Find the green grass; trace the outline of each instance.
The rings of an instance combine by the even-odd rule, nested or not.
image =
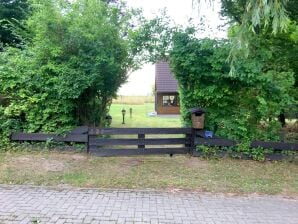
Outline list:
[[[154,110],[154,104],[152,103],[146,103],[138,105],[124,104],[112,104],[110,111],[110,113],[113,119],[112,118],[112,123],[111,127],[167,127],[181,127],[182,123],[180,117],[176,116],[176,117],[171,116],[153,117],[149,117],[147,113],[155,111]],[[123,108],[126,110],[125,123],[123,126],[122,122],[122,114],[121,112]],[[132,108],[132,118],[130,118],[130,114],[129,109]]]
[[[245,194],[252,193],[269,194],[298,195],[298,167],[296,163],[282,162],[263,162],[224,159],[218,160],[206,160],[185,156],[176,156],[172,157],[166,156],[121,157],[106,158],[100,157],[93,157],[83,154],[68,152],[27,152],[1,153],[0,176],[0,184],[25,184],[55,186],[67,185],[78,187],[119,188],[141,189],[148,188],[163,190],[179,189],[210,192],[235,193]]]

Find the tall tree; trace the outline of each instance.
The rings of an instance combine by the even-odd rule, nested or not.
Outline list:
[[[298,54],[298,4],[297,0],[289,0],[285,6],[288,16],[287,25],[287,29],[272,36],[272,28],[268,27],[267,29],[262,28],[262,26],[254,28],[255,32],[249,31],[245,32],[245,41],[250,43],[244,51],[248,56],[248,54],[253,57],[257,52],[264,49],[272,55],[269,60],[263,61],[266,63],[265,70],[273,70],[279,72],[285,71],[283,72],[291,71],[294,73],[295,83],[295,87],[292,91],[292,95],[297,103],[298,97],[298,93],[297,89],[298,85],[298,62],[296,58]],[[243,15],[245,12],[245,7],[249,2],[249,0],[240,0],[236,1],[232,0],[222,0],[222,10],[221,12],[223,16],[227,16],[230,20],[232,25],[230,36],[235,41],[237,41],[238,37],[237,33],[242,32],[241,25],[243,22]],[[280,119],[284,125],[285,123],[285,119]],[[236,48],[236,52],[239,56],[239,53]],[[279,117],[284,118],[284,114]],[[263,20],[262,24],[266,22]]]
[[[287,25],[288,16],[286,12],[286,8],[289,0],[266,0],[268,1],[260,0],[221,0],[221,2],[227,6],[232,7],[240,13],[240,17],[238,17],[238,21],[241,22],[241,28],[247,30],[253,30],[256,28],[266,28],[270,25],[272,28],[272,32],[275,33],[282,31],[286,29]],[[210,4],[216,0],[192,0],[199,5],[204,1]],[[242,6],[240,7],[233,7],[235,6]]]
[[[234,31],[233,45],[229,57],[231,64],[231,76],[235,72],[234,61],[239,57],[246,57],[250,53],[249,49],[250,45],[254,43],[255,39],[253,36],[261,32],[265,32],[269,31],[275,35],[282,32],[286,31],[289,25],[289,15],[287,12],[290,6],[295,5],[296,0],[269,0],[265,1],[261,0],[221,0],[223,7],[222,13],[238,23],[238,27],[235,33]],[[204,1],[211,4],[216,0],[193,0],[193,2],[200,4]]]

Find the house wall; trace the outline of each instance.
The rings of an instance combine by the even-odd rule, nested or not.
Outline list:
[[[163,106],[163,96],[166,95],[178,95],[177,92],[173,92],[171,93],[156,93],[155,103],[156,109],[157,114],[180,114],[180,107],[178,106]]]

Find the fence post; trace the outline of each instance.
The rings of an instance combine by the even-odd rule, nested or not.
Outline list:
[[[90,136],[89,132],[89,128],[88,127],[87,137],[86,150],[87,153],[91,152],[90,151],[89,144],[90,146],[89,141],[89,136]]]
[[[194,149],[195,151],[195,130],[193,127],[192,130],[190,134],[186,134],[186,138],[187,144],[185,144],[185,147],[189,147],[190,149],[189,148],[189,152],[192,156]]]
[[[143,140],[141,139],[145,139],[145,134],[138,134],[139,144],[138,145],[138,149],[144,149],[145,147],[146,146],[139,143]]]
[[[196,129],[192,128],[191,141],[191,153],[193,156],[193,152],[196,150],[195,143],[196,133]]]

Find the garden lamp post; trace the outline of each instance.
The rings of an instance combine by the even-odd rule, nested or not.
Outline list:
[[[122,116],[123,120],[122,124],[125,124],[125,118],[126,110],[123,108],[121,112],[122,112]]]
[[[130,118],[132,118],[132,108],[130,108]]]

